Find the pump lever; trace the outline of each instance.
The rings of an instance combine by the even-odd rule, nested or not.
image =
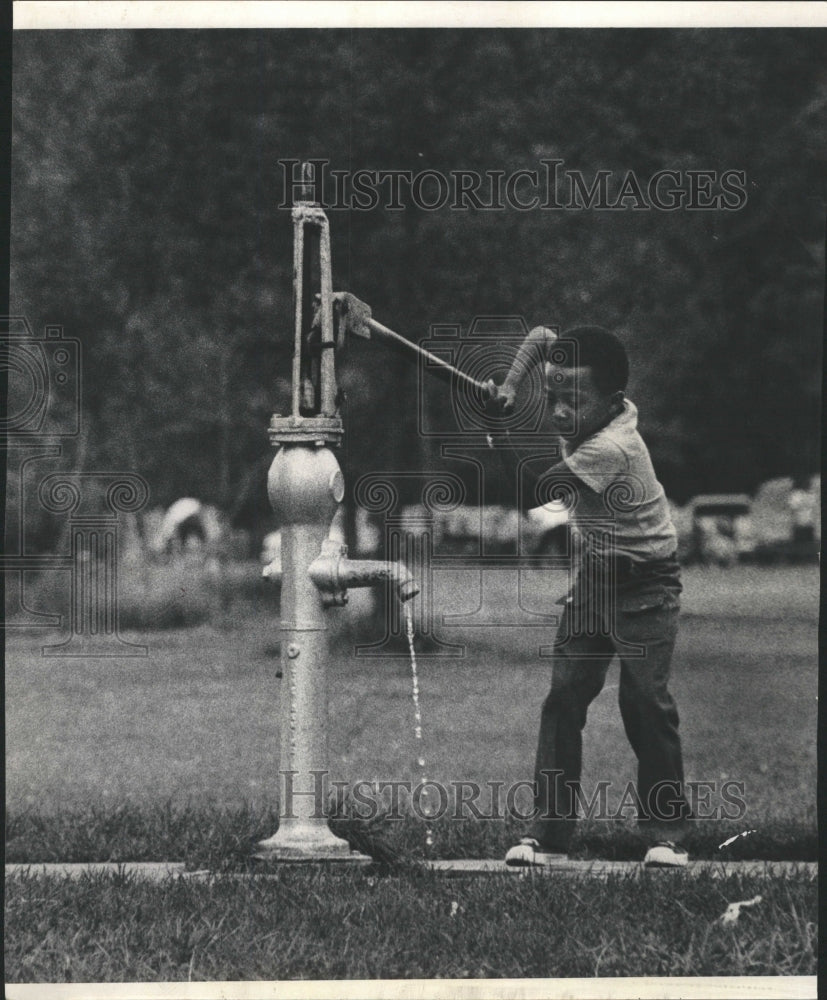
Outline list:
[[[411,341],[372,318],[371,308],[353,294],[346,292],[333,293],[334,320],[336,325],[336,347],[342,347],[348,333],[367,339],[373,334],[402,345],[424,358],[432,365],[451,374],[467,387],[481,393],[485,399],[496,399],[498,395],[497,385],[490,379],[484,382],[474,379],[448,362]],[[317,294],[312,330],[320,330],[321,297]]]
[[[370,339],[371,308],[349,292],[337,292],[332,295],[334,326],[335,346],[338,350],[343,347],[348,335],[355,335],[365,339]],[[308,340],[310,344],[321,344],[321,294],[317,293],[314,297],[313,314]]]
[[[440,369],[448,372],[466,386],[482,394],[486,399],[497,399],[498,389],[492,379],[482,382],[471,377],[446,361],[371,318],[367,320],[367,325],[370,331],[380,336],[401,344],[412,350]]]

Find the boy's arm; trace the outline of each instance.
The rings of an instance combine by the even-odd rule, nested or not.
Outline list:
[[[513,482],[518,466],[521,471],[519,497],[519,507],[523,512],[543,504],[537,494],[538,483],[552,481],[557,478],[571,483],[575,476],[562,458],[550,466],[546,464],[550,456],[537,449],[531,449],[514,445],[508,431],[487,434],[489,447],[494,451],[504,474]]]
[[[498,390],[498,397],[503,412],[507,413],[513,410],[515,398],[520,385],[528,372],[536,365],[542,370],[544,364],[548,357],[550,347],[558,339],[556,334],[549,326],[539,326],[532,329],[518,349],[508,373],[502,385]]]

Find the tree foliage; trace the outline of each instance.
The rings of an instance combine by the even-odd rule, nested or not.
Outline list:
[[[12,240],[12,306],[36,327],[55,322],[83,341],[87,462],[141,471],[159,503],[190,493],[231,510],[256,489],[270,453],[265,431],[270,413],[285,406],[290,371],[292,235],[279,159],[324,158],[336,169],[515,171],[555,158],[591,179],[599,169],[647,177],[661,169],[744,170],[749,199],[741,211],[515,211],[331,210],[335,282],[369,300],[378,318],[418,341],[433,324],[467,324],[478,314],[520,315],[534,322],[599,322],[618,330],[630,346],[634,373],[631,389],[666,489],[679,500],[701,490],[753,489],[767,477],[817,467],[824,259],[827,62],[822,31],[358,31],[16,32],[14,46]],[[363,471],[441,466],[437,451],[417,436],[416,368],[377,342],[354,343],[341,363],[347,391],[345,464],[351,484]],[[448,411],[443,387],[425,387],[425,406]]]

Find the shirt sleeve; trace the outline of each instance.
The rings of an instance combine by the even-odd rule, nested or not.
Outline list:
[[[606,435],[599,433],[586,441],[565,459],[565,464],[570,471],[596,493],[602,494],[610,484],[627,473],[629,468],[627,456],[619,445]]]
[[[503,388],[514,391],[518,389],[529,370],[536,365],[542,368],[549,357],[552,348],[558,337],[550,325],[533,328],[519,347],[510,369],[503,383]]]

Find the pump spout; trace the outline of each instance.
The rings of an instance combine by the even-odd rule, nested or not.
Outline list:
[[[401,562],[387,562],[379,560],[352,560],[344,557],[338,564],[338,576],[345,588],[371,586],[389,580],[394,584],[399,601],[405,602],[416,596],[420,589],[406,565]]]
[[[324,605],[328,607],[347,603],[347,589],[354,587],[369,587],[389,581],[393,583],[398,599],[402,602],[409,601],[421,591],[405,563],[376,560],[355,560],[347,558],[347,547],[334,536],[325,539],[320,553],[308,569],[309,576],[321,593]]]

